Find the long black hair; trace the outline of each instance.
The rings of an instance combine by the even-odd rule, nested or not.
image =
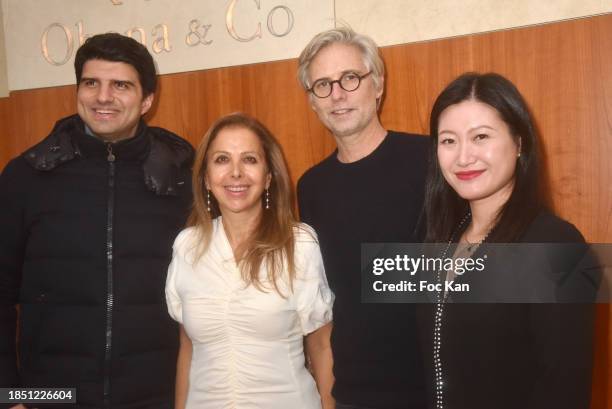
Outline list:
[[[445,88],[435,101],[430,118],[431,147],[425,199],[426,242],[443,242],[449,240],[469,210],[469,202],[461,198],[445,180],[439,165],[437,153],[439,119],[445,109],[466,100],[474,100],[487,104],[496,110],[509,129],[516,142],[521,148],[514,175],[514,185],[510,197],[497,214],[495,224],[486,241],[493,242],[512,242],[518,240],[528,226],[543,207],[543,201],[539,194],[538,143],[537,131],[526,103],[517,89],[510,81],[498,74],[492,73],[483,74],[467,73],[458,77]]]

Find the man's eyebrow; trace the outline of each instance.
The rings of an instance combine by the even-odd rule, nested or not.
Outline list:
[[[134,85],[135,84],[134,82],[130,80],[116,79],[111,79],[110,81],[114,83],[122,83],[130,85]],[[85,76],[81,77],[80,82],[87,81],[99,81],[99,78],[91,77],[83,77]]]
[[[359,74],[361,70],[357,69],[350,69],[342,71],[342,75],[348,74],[351,73],[359,75],[362,75],[360,74]]]
[[[356,74],[361,76],[363,74],[360,74],[360,70],[356,69],[346,69],[348,70],[344,70],[340,73],[340,77],[341,77],[346,74],[353,73],[351,74]],[[331,78],[329,77],[322,77],[317,79],[313,82],[313,83],[320,80],[331,80]]]
[[[121,83],[131,85],[133,86],[135,84],[134,82],[130,80],[114,79],[112,80],[110,80],[114,83]]]

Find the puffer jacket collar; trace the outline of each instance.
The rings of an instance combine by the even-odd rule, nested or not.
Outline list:
[[[142,163],[145,184],[149,190],[159,195],[177,195],[180,188],[187,182],[181,179],[181,168],[191,166],[193,159],[193,149],[189,143],[176,135],[161,128],[149,127],[141,120],[136,135],[132,138],[112,144],[113,152],[121,161],[137,161]],[[90,158],[107,155],[107,144],[100,140],[85,133],[84,123],[78,115],[72,115],[57,122],[50,135],[42,141],[25,152],[23,157],[33,168],[42,171],[51,171],[63,164],[73,160],[77,157]]]

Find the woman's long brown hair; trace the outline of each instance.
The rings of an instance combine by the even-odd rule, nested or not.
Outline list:
[[[294,212],[292,188],[286,163],[280,145],[269,131],[257,120],[243,113],[234,113],[220,118],[210,128],[197,148],[192,178],[193,186],[194,204],[187,224],[197,229],[196,261],[202,257],[210,244],[213,219],[221,215],[217,201],[211,196],[211,205],[208,211],[205,177],[209,158],[208,149],[221,130],[229,128],[245,128],[253,132],[258,138],[264,151],[267,168],[271,175],[271,182],[269,187],[270,209],[263,209],[259,222],[251,236],[240,248],[245,249],[239,253],[236,260],[240,268],[245,283],[264,291],[260,278],[260,267],[265,264],[267,271],[267,278],[279,294],[284,296],[279,289],[278,282],[286,268],[288,275],[288,282],[291,289],[295,273],[294,247],[295,241],[294,230],[298,225]]]

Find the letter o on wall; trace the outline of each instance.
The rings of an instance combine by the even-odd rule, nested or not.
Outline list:
[[[46,28],[43,33],[41,40],[41,47],[43,55],[46,61],[50,64],[56,66],[60,66],[66,63],[71,58],[74,46],[72,34],[70,30],[65,26],[61,24],[57,23],[53,23]],[[61,60],[55,60],[50,56],[48,44],[48,37],[49,33],[53,28],[57,28],[61,29],[64,34],[66,42],[66,50],[64,58]]]
[[[294,23],[294,16],[292,12],[288,7],[280,5],[275,7],[268,13],[267,22],[268,31],[273,35],[277,37],[282,37],[287,35],[293,29]],[[287,19],[287,25],[285,31],[281,32],[277,32],[277,31],[274,25],[274,16],[278,10],[282,10],[285,12]]]

